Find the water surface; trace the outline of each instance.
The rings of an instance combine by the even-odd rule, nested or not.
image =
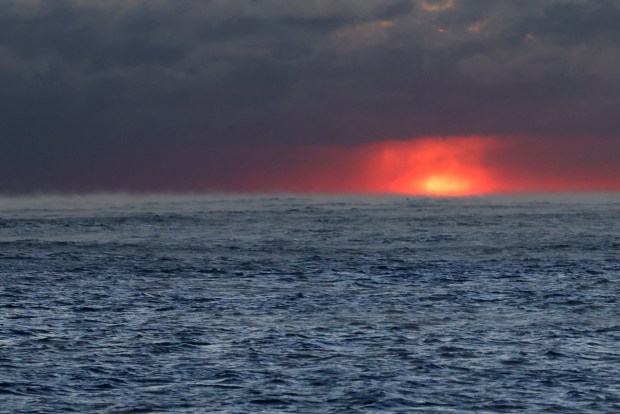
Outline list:
[[[0,413],[102,412],[238,413],[255,412],[353,413],[428,412],[444,413],[545,412],[580,413],[620,412],[620,195],[438,199],[393,197],[141,196],[0,198]]]

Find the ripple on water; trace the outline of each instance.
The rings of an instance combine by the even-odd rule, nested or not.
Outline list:
[[[245,412],[614,412],[620,410],[620,372],[619,277],[620,203],[589,199],[543,203],[525,200],[409,200],[398,198],[345,199],[248,198],[197,199],[188,204],[132,200],[124,207],[13,211],[0,221],[0,392],[3,402],[0,412]]]

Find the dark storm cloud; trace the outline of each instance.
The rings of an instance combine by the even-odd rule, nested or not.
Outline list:
[[[349,145],[377,140],[436,135],[484,135],[531,136],[557,140],[591,136],[614,137],[620,129],[617,113],[620,101],[620,1],[549,0],[533,1],[385,0],[210,0],[0,0],[0,190],[119,188],[177,188],[191,169],[186,164],[186,153],[203,153],[211,166],[196,166],[197,170],[223,175],[235,168],[235,162],[213,156],[222,145]]]

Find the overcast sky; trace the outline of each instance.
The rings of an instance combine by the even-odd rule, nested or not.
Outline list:
[[[233,178],[242,170],[262,167],[240,154],[259,153],[267,148],[354,147],[385,140],[408,140],[422,137],[487,136],[537,142],[547,149],[570,142],[604,143],[600,152],[592,151],[588,165],[602,163],[611,173],[620,148],[620,0],[60,0],[0,0],[0,192],[114,190],[171,190],[234,189]],[[283,165],[297,162],[300,154],[291,149],[292,161],[280,151]],[[264,167],[278,171],[273,155]]]

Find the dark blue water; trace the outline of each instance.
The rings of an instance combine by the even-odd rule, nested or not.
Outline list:
[[[262,197],[124,197],[118,196],[0,199],[0,413],[100,412],[105,413],[246,413],[269,412],[324,413],[420,412],[453,413],[537,412],[586,413],[620,413],[620,196],[455,199]]]

